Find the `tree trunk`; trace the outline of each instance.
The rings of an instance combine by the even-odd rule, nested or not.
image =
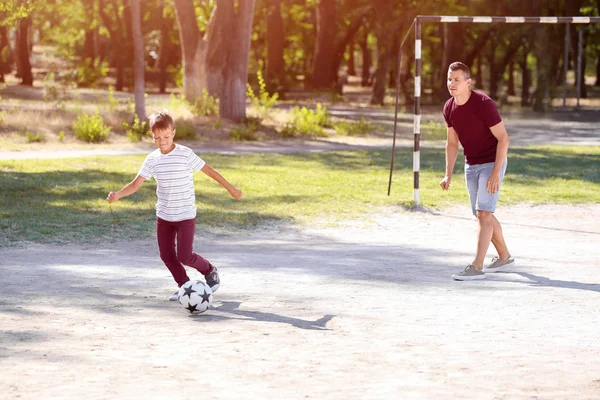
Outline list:
[[[277,92],[285,89],[285,85],[284,77],[285,77],[284,51],[285,45],[285,35],[283,19],[281,13],[281,0],[269,0],[268,4],[267,21],[267,68],[266,79],[269,92]]]
[[[17,27],[16,42],[17,66],[18,73],[21,78],[21,85],[33,86],[33,78],[32,69],[30,61],[29,33],[29,29],[31,22],[31,17],[29,16],[19,20]]]
[[[164,0],[161,0],[157,12],[160,13],[160,30],[161,34],[160,41],[160,47],[157,65],[158,72],[159,90],[160,93],[165,93],[168,79],[168,75],[167,70],[171,56],[169,34],[170,28],[168,19],[164,17],[163,13],[164,5]]]
[[[442,24],[437,26],[441,29],[442,47],[441,66],[440,64],[439,77],[438,96],[438,100],[447,99],[449,95],[447,85],[448,79],[447,75],[450,62],[449,59],[449,39],[448,24]]]
[[[85,30],[83,50],[83,58],[93,60],[97,57],[97,28],[95,27],[92,29],[87,29]],[[96,18],[95,11],[95,0],[88,2],[82,1],[83,8],[90,10],[89,15],[89,20],[95,22]],[[91,26],[95,26],[92,22]]]
[[[316,20],[317,34],[314,61],[313,66],[312,81],[311,83],[313,88],[326,89],[332,89],[337,83],[337,71],[333,70],[336,46],[335,39],[337,37],[336,14],[336,4],[335,0],[320,0],[317,7]]]
[[[370,49],[368,47],[368,32],[365,32],[364,38],[361,42],[362,58],[362,75],[361,86],[365,87],[370,86],[371,82],[370,75],[371,62],[372,58]]]
[[[347,72],[349,76],[354,76],[356,75],[355,62],[355,58],[354,54],[355,44],[354,40],[351,40],[348,46],[348,52],[349,56],[347,64],[348,66]]]
[[[219,97],[222,78],[221,70],[223,65],[223,48],[226,44],[219,35],[214,34],[220,18],[218,2],[209,20],[207,32],[202,37],[196,21],[196,15],[193,2],[186,0],[175,0],[176,13],[179,29],[182,54],[184,96],[191,101],[201,97],[205,89],[211,97]]]
[[[594,86],[598,87],[599,85],[600,87],[600,51],[598,52],[597,52],[596,71],[596,81]],[[1,45],[0,48],[1,50]]]
[[[4,75],[12,72],[13,58],[9,39],[8,30],[8,26],[0,26],[0,82],[5,82]]]
[[[110,1],[113,12],[114,19],[111,19],[106,13],[104,0],[99,0],[99,13],[105,27],[109,33],[111,53],[111,61],[115,68],[116,78],[115,91],[122,91],[124,87],[124,74],[126,61],[125,57],[127,53],[127,29],[130,28],[122,29],[123,28],[114,29],[115,26],[124,27],[122,26],[128,27],[130,25],[129,21],[122,20],[119,11],[120,7],[115,0]]]
[[[378,105],[383,105],[385,97],[387,85],[387,76],[390,68],[392,51],[392,47],[394,43],[394,37],[393,20],[389,17],[393,15],[392,4],[391,0],[381,0],[375,3],[375,7],[376,19],[378,24],[377,33],[377,48],[378,54],[377,69],[375,75],[375,81],[371,100],[371,104]]]
[[[511,61],[509,65],[509,70],[507,86],[507,93],[508,95],[512,96],[516,95],[514,77],[514,61]]]
[[[531,77],[531,73],[528,68],[527,63],[528,52],[526,49],[523,53],[523,56],[520,62],[520,65],[522,76],[521,104],[522,108],[530,105],[530,97]]]
[[[193,100],[201,96],[203,91],[207,88],[205,69],[206,44],[201,37],[201,34],[196,21],[196,14],[193,2],[188,0],[175,0],[175,5],[182,51],[183,81],[183,90],[185,98],[189,100]]]
[[[146,120],[145,101],[145,78],[144,73],[145,71],[144,49],[144,44],[143,35],[141,27],[141,11],[140,0],[130,0],[132,23],[132,31],[134,52],[134,85],[135,113],[140,121],[140,122]]]
[[[483,67],[482,59],[482,55],[478,55],[476,59],[477,68],[475,74],[475,87],[479,90],[483,90],[484,88]]]
[[[586,39],[587,35],[585,30],[582,36],[581,68],[581,75],[576,82],[576,88],[579,87],[580,91],[581,98],[588,98],[587,92],[587,88],[585,82],[585,73],[587,64],[586,49],[587,40]],[[578,65],[577,63],[576,61],[576,65]]]
[[[498,67],[496,61],[496,50],[497,44],[496,37],[493,37],[490,41],[490,46],[488,55],[487,59],[489,64],[489,91],[488,96],[494,100],[497,100],[498,80]]]
[[[217,0],[218,12],[222,12],[222,18],[217,29],[221,38],[224,51],[223,77],[219,105],[220,117],[238,122],[246,119],[246,90],[251,39],[255,0],[248,0],[238,3],[237,10],[234,6],[234,0]]]

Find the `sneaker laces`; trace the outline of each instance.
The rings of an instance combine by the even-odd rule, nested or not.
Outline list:
[[[500,257],[498,256],[494,256],[491,261],[492,264],[500,260]]]

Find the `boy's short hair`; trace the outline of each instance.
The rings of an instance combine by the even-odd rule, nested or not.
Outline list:
[[[462,71],[464,74],[465,79],[469,79],[471,78],[471,74],[470,69],[466,64],[457,61],[450,64],[449,68],[449,71]]]
[[[149,126],[151,131],[159,130],[160,131],[168,129],[174,129],[174,123],[173,119],[170,115],[167,110],[163,110],[153,114],[149,116]]]

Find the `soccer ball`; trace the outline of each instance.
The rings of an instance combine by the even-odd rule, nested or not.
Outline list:
[[[211,289],[205,282],[194,280],[190,280],[181,286],[178,293],[178,300],[181,305],[191,313],[202,313],[206,311],[212,303],[213,294]]]

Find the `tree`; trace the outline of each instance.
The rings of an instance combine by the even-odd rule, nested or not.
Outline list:
[[[318,89],[329,89],[336,88],[338,84],[338,71],[346,49],[363,24],[366,16],[373,10],[369,2],[362,4],[357,0],[347,2],[342,10],[348,10],[340,18],[336,0],[320,0],[317,7],[316,34],[317,39],[313,62],[311,86]]]
[[[234,0],[218,0],[217,9],[222,16],[218,24],[217,30],[224,50],[224,64],[222,70],[222,84],[219,101],[220,117],[239,122],[246,118],[246,90],[248,70],[248,59],[250,51],[251,35],[255,1],[251,0],[240,1],[235,8]]]
[[[222,62],[222,56],[220,47],[221,43],[214,39],[215,26],[218,17],[217,12],[218,6],[212,9],[204,8],[203,12],[210,12],[210,18],[206,20],[206,15],[202,15],[207,22],[204,26],[205,34],[201,31],[197,21],[198,17],[193,2],[188,0],[175,0],[176,13],[179,30],[182,56],[183,74],[183,88],[185,97],[192,101],[202,96],[205,89],[211,96],[218,97],[220,91],[221,81],[220,70]]]
[[[21,85],[33,86],[33,80],[32,67],[30,61],[30,37],[31,15],[29,15],[24,18],[19,19],[17,24],[16,43],[17,69],[18,74],[21,78]]]
[[[387,86],[387,79],[391,63],[392,46],[394,45],[395,20],[394,15],[393,0],[377,0],[374,7],[375,11],[378,60],[377,61],[377,69],[375,73],[373,92],[371,100],[371,104],[379,105],[383,105]],[[401,25],[400,31],[403,30]]]
[[[285,72],[284,54],[285,42],[284,22],[281,13],[281,0],[269,0],[267,4],[267,59],[266,80],[271,91],[278,91],[285,87],[285,82],[284,78]]]
[[[132,23],[132,30],[134,46],[133,56],[134,60],[134,86],[135,108],[135,113],[140,121],[146,120],[145,103],[145,85],[144,72],[145,68],[144,51],[144,41],[141,26],[141,19],[140,0],[130,0]]]
[[[126,64],[128,59],[127,54],[131,54],[129,43],[131,35],[131,24],[127,21],[131,21],[131,17],[127,19],[127,14],[130,14],[130,10],[128,5],[120,6],[117,0],[110,0],[109,4],[106,0],[99,0],[99,13],[104,25],[109,34],[111,51],[112,51],[112,61],[116,69],[116,81],[115,90],[122,91],[124,87],[125,71]]]

